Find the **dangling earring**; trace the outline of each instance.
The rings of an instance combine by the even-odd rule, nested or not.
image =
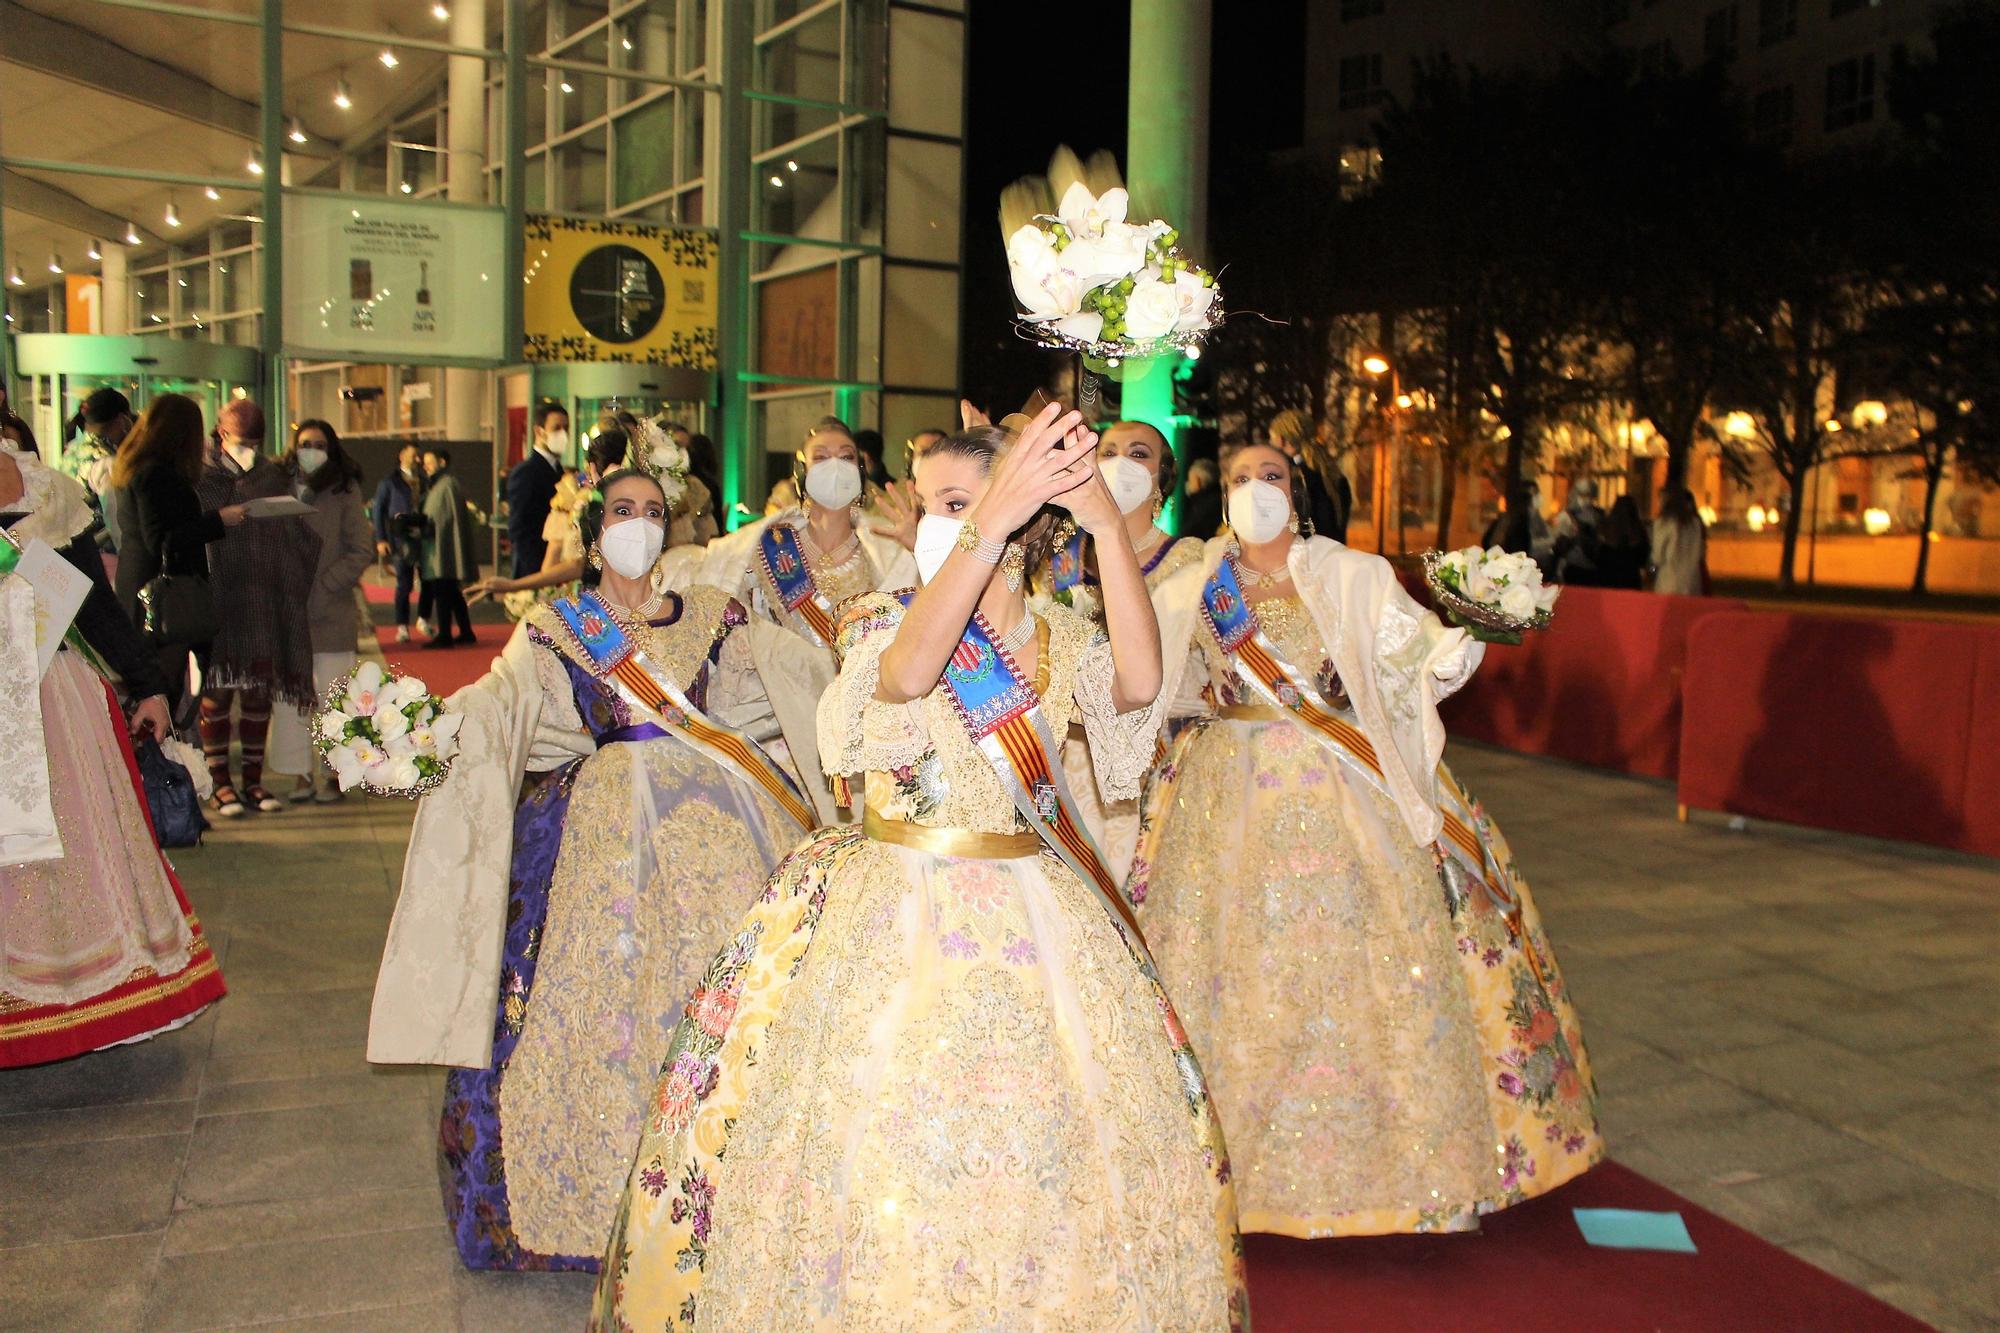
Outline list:
[[[1300,529],[1299,518],[1295,509],[1288,519],[1288,529],[1292,534],[1297,535]]]
[[[1156,486],[1153,494],[1152,519],[1156,524],[1163,511],[1164,505],[1164,498]]]
[[[1008,543],[1000,563],[1005,585],[1010,593],[1018,593],[1021,589],[1025,574],[1025,551],[1019,544]]]
[[[593,542],[587,553],[587,563],[594,570],[602,571],[603,566],[603,560],[598,543]]]

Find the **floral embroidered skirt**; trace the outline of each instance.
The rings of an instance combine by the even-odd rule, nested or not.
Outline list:
[[[701,982],[663,1068],[599,1282],[592,1324],[597,1329],[1223,1329],[1246,1319],[1229,1168],[1201,1081],[1169,1006],[1102,903],[1054,859],[963,860],[870,840],[855,830],[825,830],[788,859]]]
[[[1525,883],[1514,877],[1522,941],[1480,886],[1448,895],[1429,848],[1414,845],[1393,803],[1331,749],[1290,721],[1215,721],[1185,731],[1147,793],[1145,827],[1130,887],[1144,932],[1209,1080],[1234,1161],[1243,1230],[1309,1237],[1476,1229],[1478,1216],[1554,1188],[1601,1159],[1595,1093],[1576,1015]],[[1475,820],[1498,865],[1511,869],[1510,853],[1489,819]]]
[[[50,799],[64,851],[59,858],[0,868],[0,1069],[54,1061],[155,1035],[187,1022],[226,990],[214,956],[176,877],[154,840],[124,719],[101,679],[72,652],[61,651],[41,680],[39,701],[47,748]]]
[[[798,826],[767,798],[677,738],[609,744],[588,759],[530,781],[516,813],[508,924],[491,1065],[448,1074],[441,1134],[446,1212],[463,1262],[470,1268],[594,1270],[638,1140],[652,1078],[676,1026],[688,989],[759,892]]]

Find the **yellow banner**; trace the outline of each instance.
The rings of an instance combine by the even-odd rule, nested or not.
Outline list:
[[[590,221],[530,214],[526,219],[524,335],[526,359],[541,362],[604,362],[652,364],[713,371],[717,357],[718,241],[713,233],[642,222]]]

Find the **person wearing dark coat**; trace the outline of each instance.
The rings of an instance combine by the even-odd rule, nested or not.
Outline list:
[[[559,404],[543,403],[537,410],[533,448],[507,475],[504,490],[508,511],[508,530],[512,554],[511,573],[517,579],[540,572],[545,559],[547,542],[543,534],[569,449],[569,416]]]
[[[372,519],[377,560],[393,564],[396,575],[394,607],[397,642],[408,642],[410,632],[412,595],[421,579],[421,505],[425,483],[420,464],[421,449],[416,443],[404,443],[398,453],[398,468],[377,484],[372,507]],[[427,608],[419,607],[420,618]]]
[[[140,594],[159,575],[208,577],[208,544],[221,539],[226,528],[243,522],[246,514],[240,503],[205,509],[194,486],[201,475],[206,445],[200,408],[191,398],[177,394],[157,395],[138,424],[124,437],[109,473],[109,494],[123,538],[115,579],[116,602],[136,630],[146,631],[146,617]],[[188,654],[205,663],[210,644],[172,641],[150,634],[147,639],[173,706],[178,708],[186,688]]]
[[[1205,541],[1218,534],[1223,524],[1222,492],[1219,482],[1219,473],[1214,459],[1200,458],[1190,463],[1184,498],[1179,516],[1179,534]]]
[[[422,567],[426,591],[435,606],[438,633],[424,645],[435,649],[476,642],[463,585],[479,578],[475,527],[463,490],[449,473],[450,455],[442,446],[427,447],[422,460],[429,480],[423,507],[430,526]]]

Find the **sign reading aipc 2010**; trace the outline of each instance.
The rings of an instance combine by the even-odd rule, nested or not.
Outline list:
[[[592,361],[649,364],[711,370],[716,366],[718,246],[714,233],[641,222],[584,220],[531,215],[527,218],[525,256],[524,351],[527,360],[545,362]]]

